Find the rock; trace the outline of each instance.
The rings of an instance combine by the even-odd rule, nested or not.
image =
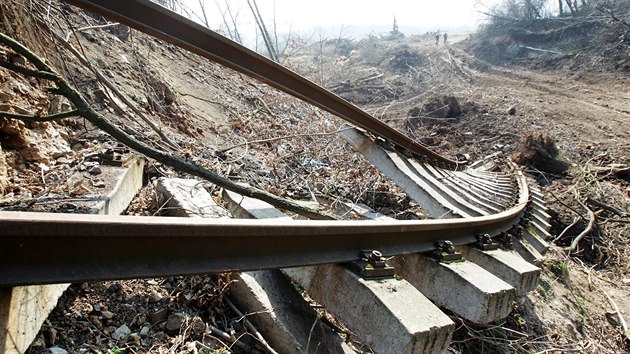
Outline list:
[[[167,105],[171,105],[172,104],[176,101],[177,97],[175,92],[169,87],[165,85],[164,90],[164,100]]]
[[[2,149],[2,147],[0,144],[0,195],[4,195],[7,187],[9,184],[7,165],[5,154]]]
[[[434,146],[438,143],[436,139],[432,137],[421,137],[420,140],[421,143],[425,145]]]
[[[106,311],[102,311],[101,315],[106,319],[110,320],[111,319],[114,317],[114,313],[113,313],[109,311],[105,310]]]
[[[163,321],[167,319],[168,315],[168,310],[165,306],[165,308],[160,309],[150,313],[149,315],[149,319],[152,324]]]
[[[97,175],[102,173],[102,171],[101,167],[97,166],[96,166],[89,168],[88,172],[93,175]]]
[[[129,328],[126,324],[123,324],[114,331],[111,336],[113,339],[118,340],[124,339],[131,334],[131,330]]]
[[[40,336],[38,336],[32,343],[30,347],[30,350],[37,352],[43,352],[46,347],[45,340]]]
[[[206,330],[206,325],[204,321],[198,316],[195,316],[192,320],[190,326],[193,338],[201,339]]]
[[[48,326],[44,328],[43,327],[42,331],[45,341],[46,344],[50,346],[55,346],[58,332],[55,328]]]
[[[516,107],[515,106],[511,106],[508,110],[508,114],[511,115],[515,115],[516,111]]]
[[[16,64],[20,66],[23,66],[27,64],[26,58],[16,53],[11,53],[9,56],[9,62]]]
[[[108,287],[108,291],[114,294],[122,292],[123,289],[121,284],[119,283],[114,283]]]
[[[18,93],[22,95],[25,95],[32,91],[32,90],[33,89],[28,86],[16,81],[15,81],[11,83],[11,89],[16,93]]]
[[[96,181],[95,181],[92,183],[94,187],[99,188],[104,188],[106,187],[106,183],[104,181],[100,180]]]
[[[150,331],[150,327],[148,326],[143,326],[140,331],[139,334],[142,338],[147,337]]]
[[[104,327],[103,326],[102,322],[99,318],[98,316],[90,316],[89,318],[91,323],[96,327],[100,329]]]
[[[26,115],[34,116],[35,114],[35,112],[19,106],[15,105],[11,105],[11,107],[16,113]]]
[[[171,335],[175,335],[179,333],[182,326],[186,320],[186,315],[180,312],[178,312],[168,317],[165,328],[167,334]]]
[[[51,354],[68,354],[68,351],[60,347],[56,347],[56,346],[47,349],[46,353]]]
[[[4,103],[12,101],[13,95],[7,92],[0,92],[0,102],[4,102]]]
[[[157,290],[152,290],[149,297],[150,302],[158,302],[163,299],[163,296],[156,291]]]

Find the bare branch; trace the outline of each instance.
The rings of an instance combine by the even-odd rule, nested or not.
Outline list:
[[[129,135],[92,109],[80,93],[41,59],[27,48],[4,33],[0,33],[0,42],[22,55],[33,64],[38,70],[51,73],[57,76],[56,82],[58,89],[76,108],[78,114],[120,142],[132,149],[150,158],[154,159],[179,171],[193,175],[209,181],[218,186],[252,198],[263,200],[276,207],[297,213],[313,219],[339,219],[335,215],[302,205],[300,203],[282,198],[262,190],[238,184],[199,165],[189,162],[148,145]]]
[[[33,122],[42,122],[53,121],[62,119],[70,117],[79,116],[79,112],[76,110],[71,111],[63,112],[57,114],[42,116],[33,116],[3,111],[0,111],[0,117],[16,119],[24,121]]]
[[[76,49],[67,41],[62,38],[58,34],[51,30],[50,33],[69,51],[85,66],[89,68],[105,86],[109,88],[116,96],[136,114],[167,144],[174,149],[179,149],[179,146],[168,138],[161,129],[160,129],[141,111],[124,95],[95,67],[91,63],[87,58]]]
[[[337,134],[346,130],[355,129],[351,127],[347,127],[330,132],[320,133],[295,134],[290,135],[271,138],[249,141],[226,148],[218,151],[220,153],[224,153],[235,148],[248,145],[263,143],[281,140],[298,137],[327,136]]]
[[[0,66],[10,70],[27,76],[44,79],[54,81],[57,79],[57,76],[49,72],[32,70],[4,61],[0,61]]]
[[[574,239],[569,247],[565,247],[564,250],[570,252],[576,249],[579,243],[587,234],[591,232],[595,221],[595,215],[592,210],[588,208],[585,204],[576,198],[576,201],[587,211],[588,215],[588,223],[585,229],[578,235]]]

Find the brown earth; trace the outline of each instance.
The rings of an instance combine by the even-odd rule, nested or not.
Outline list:
[[[579,218],[548,255],[539,289],[520,302],[510,317],[487,328],[461,322],[451,349],[455,352],[514,352],[569,351],[611,353],[628,351],[628,343],[620,329],[619,316],[630,321],[630,270],[628,266],[630,183],[627,170],[630,163],[630,77],[615,71],[596,72],[554,69],[496,66],[467,52],[468,34],[449,34],[449,44],[436,46],[432,36],[319,43],[302,49],[283,62],[444,155],[475,160],[496,152],[498,161],[518,157],[532,149],[523,147],[527,136],[543,136],[559,153],[550,163],[523,167],[541,184],[553,217],[552,234],[558,235],[577,218],[587,216],[581,202],[589,197],[601,204],[584,203],[598,215],[595,226],[571,253],[562,250],[587,224]],[[252,79],[186,53],[163,42],[119,26],[78,31],[70,39],[113,82],[181,148],[175,153],[221,174],[288,198],[336,201],[359,201],[396,218],[425,218],[421,209],[335,135],[342,121]],[[230,278],[185,278],[73,284],[45,325],[31,354],[56,345],[72,352],[213,352],[230,346],[191,328],[213,326],[236,337],[246,333],[236,314],[221,304]],[[81,168],[84,159],[115,143],[79,118],[49,123],[24,123],[0,117],[0,209],[34,210],[47,198],[74,198],[66,178]],[[78,87],[101,113],[137,137],[168,149],[158,136],[112,96],[85,67],[47,36],[37,38],[33,19],[20,5],[2,4],[3,32],[17,37],[45,57]],[[52,113],[58,104],[43,91],[44,84],[0,68],[2,110]],[[129,212],[142,215],[160,212],[149,183]],[[61,6],[75,28],[104,24],[104,20]],[[189,332],[167,331],[167,318],[182,313]],[[147,171],[149,178],[178,173],[151,162]],[[49,20],[48,27],[65,37],[69,27]],[[132,333],[116,341],[111,335],[124,324]],[[242,341],[251,347],[257,344],[247,333]],[[620,314],[613,313],[613,302]],[[283,136],[287,138],[257,142]]]

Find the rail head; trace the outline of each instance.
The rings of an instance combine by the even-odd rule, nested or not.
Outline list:
[[[519,197],[516,205],[500,213],[488,216],[442,220],[374,221],[345,221],[209,219],[195,218],[119,216],[44,213],[0,212],[0,287],[21,285],[164,276],[253,270],[348,262],[355,260],[362,249],[377,249],[387,256],[434,250],[436,241],[449,240],[458,245],[475,242],[478,234],[496,235],[513,227],[523,215],[529,198],[529,193],[523,177],[519,172]]]

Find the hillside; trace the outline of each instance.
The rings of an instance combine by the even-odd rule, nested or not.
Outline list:
[[[566,351],[612,353],[630,350],[618,317],[630,320],[630,286],[628,213],[630,209],[630,161],[628,47],[625,37],[620,42],[613,22],[606,26],[590,21],[563,27],[556,22],[542,21],[526,27],[494,28],[485,33],[449,34],[449,43],[436,45],[433,36],[329,40],[304,47],[283,60],[283,64],[318,83],[443,155],[473,161],[495,153],[497,161],[512,159],[540,183],[553,216],[552,227],[556,246],[547,256],[544,275],[536,291],[521,300],[507,320],[486,327],[460,321],[451,349],[453,353]],[[83,94],[93,108],[133,137],[224,176],[286,198],[319,203],[334,212],[340,202],[359,202],[396,219],[423,219],[427,213],[336,135],[344,121],[255,80],[139,32],[60,3],[8,1],[0,3],[1,32],[24,43],[56,69]],[[54,346],[73,352],[117,353],[160,352],[197,353],[249,351],[192,333],[171,333],[151,317],[160,311],[194,313],[195,321],[237,336],[247,332],[234,312],[223,303],[231,282],[229,274],[216,277],[184,277],[73,284],[51,316],[28,353],[42,353]],[[40,123],[0,117],[0,210],[77,212],[72,201],[95,194],[94,180],[71,183],[69,177],[86,169],[86,160],[106,148],[117,148],[121,144],[81,118],[70,118]],[[53,115],[69,108],[68,102],[46,91],[46,83],[2,68],[0,72],[0,111],[31,115]],[[147,184],[127,213],[141,215],[159,214],[163,201],[158,200],[151,181],[160,176],[186,176],[180,172],[149,159],[146,169]],[[587,209],[595,212],[596,222],[574,251],[563,250],[588,226]],[[26,60],[1,46],[1,61],[25,65]],[[118,340],[111,335],[125,323],[134,335]],[[130,102],[126,105],[103,81],[110,81]],[[90,59],[87,66],[71,53],[73,49]],[[251,349],[257,342],[247,334],[242,340]],[[129,107],[134,104],[155,128]],[[354,342],[357,353],[370,350]],[[535,51],[525,46],[559,53]],[[346,333],[348,343],[356,339]],[[217,196],[218,187],[209,188]]]

